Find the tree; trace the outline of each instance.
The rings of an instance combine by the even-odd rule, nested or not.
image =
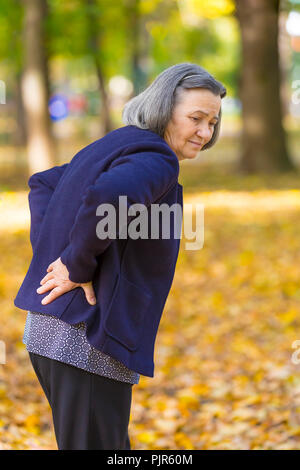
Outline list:
[[[263,172],[286,171],[294,168],[287,150],[285,132],[282,123],[282,107],[280,95],[280,89],[281,83],[280,76],[278,46],[278,36],[279,0],[236,0],[236,15],[240,25],[242,41],[242,68],[240,80],[240,96],[242,103],[243,124],[241,170],[248,172]]]
[[[26,0],[24,3],[24,23],[23,27],[24,43],[24,72],[22,76],[22,94],[26,119],[27,135],[27,144],[29,168],[29,174],[44,170],[55,164],[54,153],[54,144],[51,132],[51,126],[48,108],[49,88],[47,56],[45,44],[45,21],[47,13],[47,0]]]
[[[137,95],[145,89],[147,85],[147,74],[145,70],[148,55],[149,37],[145,24],[146,15],[143,16],[141,0],[126,0],[125,4],[125,8],[128,25],[128,47],[131,65],[131,76],[133,83],[133,95]]]
[[[8,101],[6,111],[6,116],[10,115],[9,107],[12,112],[12,116],[15,121],[14,131],[12,135],[12,140],[15,146],[24,146],[26,143],[26,129],[25,124],[24,109],[22,101],[21,88],[22,64],[22,45],[21,36],[23,9],[19,0],[1,0],[0,9],[0,49],[1,79],[5,79],[7,86],[6,90]]]
[[[104,133],[107,133],[114,129],[111,121],[110,114],[108,95],[106,90],[105,81],[102,65],[99,55],[101,48],[101,29],[99,26],[99,20],[101,16],[96,0],[86,0],[87,4],[86,5],[87,22],[88,26],[87,30],[88,32],[88,50],[93,60],[99,85],[99,90],[101,95],[103,116],[102,117],[103,127]]]

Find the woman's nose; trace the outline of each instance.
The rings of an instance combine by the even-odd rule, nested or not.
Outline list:
[[[199,138],[206,141],[210,140],[212,132],[208,127],[204,126],[202,128],[198,129],[196,133]]]

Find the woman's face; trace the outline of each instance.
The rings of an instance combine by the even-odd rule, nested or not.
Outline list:
[[[164,138],[168,144],[178,157],[178,160],[191,159],[195,158],[200,149],[211,140],[214,131],[214,127],[217,122],[219,113],[221,106],[221,97],[214,95],[210,90],[199,88],[185,89],[179,96],[179,100],[173,111],[173,113],[165,131]]]

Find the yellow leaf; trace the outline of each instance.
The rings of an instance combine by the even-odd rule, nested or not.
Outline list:
[[[137,437],[142,443],[149,444],[153,444],[155,441],[157,437],[157,434],[154,432],[148,431],[144,431],[146,432],[139,433],[137,436]]]
[[[291,308],[287,311],[279,314],[277,316],[282,323],[284,324],[288,324],[292,322],[297,318],[299,318],[299,314],[300,312],[295,308]]]
[[[179,433],[176,433],[174,438],[177,445],[186,449],[194,449],[192,442],[187,435],[181,432],[177,432]]]

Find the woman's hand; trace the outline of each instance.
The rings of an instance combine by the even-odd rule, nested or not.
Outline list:
[[[82,287],[85,293],[86,298],[88,303],[92,305],[96,305],[96,299],[93,287],[92,282],[84,283],[75,283],[69,279],[69,273],[67,267],[64,265],[59,256],[59,258],[50,264],[47,269],[48,274],[42,279],[40,283],[42,286],[37,289],[37,293],[42,294],[50,290],[52,291],[40,302],[45,305],[51,302],[61,295],[77,287]]]

